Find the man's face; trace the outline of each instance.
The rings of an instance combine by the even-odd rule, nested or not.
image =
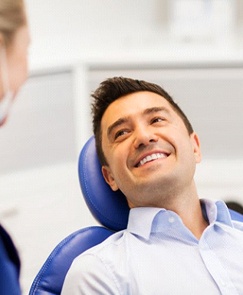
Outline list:
[[[161,206],[166,197],[170,195],[176,195],[177,191],[189,189],[192,185],[196,162],[200,162],[201,158],[198,136],[194,133],[189,135],[187,130],[182,120],[167,101],[161,96],[152,92],[143,91],[127,95],[116,100],[108,107],[103,116],[101,121],[102,137],[102,146],[108,165],[101,168],[105,179],[113,190],[120,189],[127,198],[130,207],[149,206]]]

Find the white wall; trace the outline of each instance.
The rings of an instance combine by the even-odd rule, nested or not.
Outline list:
[[[98,54],[116,50],[130,51],[132,49],[139,51],[144,51],[154,48],[159,48],[171,41],[171,35],[169,35],[169,27],[170,5],[173,0],[125,0],[121,1],[107,0],[74,0],[68,1],[48,0],[38,1],[26,0],[33,39],[30,58],[35,60],[42,60],[46,54],[50,56],[50,63],[58,56],[75,56],[78,58],[83,57],[91,51]],[[236,33],[242,28],[243,4],[241,0],[228,0],[236,3],[235,24]],[[225,46],[229,46],[231,42],[225,42],[224,46],[219,46],[219,52]],[[242,39],[242,34],[237,34],[237,42]],[[178,51],[183,44],[176,44]]]
[[[158,38],[163,28],[165,9],[163,4],[167,1],[126,0],[122,1],[105,0],[101,1],[97,0],[72,0],[70,1],[66,0],[60,1],[56,0],[50,1],[47,0],[35,2],[27,0],[27,5],[29,13],[29,17],[32,28],[34,41],[40,42],[48,40],[52,43],[53,39],[62,39],[64,48],[68,45],[65,41],[65,38],[75,40],[82,43],[85,49],[87,46],[94,45],[98,51],[108,42],[109,46],[113,43],[117,43],[121,45],[127,46],[127,43],[132,43],[138,41],[142,38],[144,42],[147,40],[153,40],[155,34]]]

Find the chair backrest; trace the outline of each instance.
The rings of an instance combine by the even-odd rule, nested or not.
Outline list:
[[[72,263],[74,258],[86,250],[100,243],[104,240],[114,232],[105,228],[97,226],[93,226],[91,227],[85,228],[77,231],[73,233],[60,242],[51,253],[38,273],[33,282],[30,290],[29,295],[59,295],[61,291],[66,274]]]
[[[119,191],[113,192],[104,180],[101,171],[101,167],[97,156],[94,137],[91,137],[87,142],[80,153],[78,169],[80,183],[84,198],[92,214],[104,227],[96,226],[85,228],[75,232],[66,238],[57,245],[46,261],[37,275],[31,287],[29,295],[59,295],[67,272],[74,258],[86,250],[98,244],[117,231],[126,228],[128,219],[129,209],[125,196]],[[243,215],[230,209],[230,213],[233,219],[243,222]]]

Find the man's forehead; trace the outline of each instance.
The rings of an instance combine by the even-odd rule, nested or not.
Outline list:
[[[113,101],[106,109],[102,117],[103,119],[107,113],[112,112],[116,110],[115,114],[123,116],[123,112],[125,116],[125,114],[130,111],[132,114],[133,110],[136,110],[143,111],[144,109],[156,107],[161,107],[163,106],[164,108],[173,109],[173,108],[169,102],[162,96],[156,93],[147,91],[140,91],[138,92],[137,92],[122,96]],[[130,104],[134,107],[130,109]]]

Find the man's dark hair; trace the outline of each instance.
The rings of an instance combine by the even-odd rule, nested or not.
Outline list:
[[[174,101],[170,95],[161,87],[159,85],[141,80],[137,80],[129,78],[121,77],[114,77],[103,81],[92,95],[93,99],[92,107],[93,121],[93,132],[95,137],[97,153],[102,166],[103,165],[107,165],[107,161],[103,152],[102,147],[102,139],[101,120],[105,111],[111,103],[120,98],[126,95],[142,91],[147,91],[155,93],[161,96],[168,101],[175,111],[182,119],[190,135],[193,131],[192,126],[188,119],[184,113],[180,108]]]

